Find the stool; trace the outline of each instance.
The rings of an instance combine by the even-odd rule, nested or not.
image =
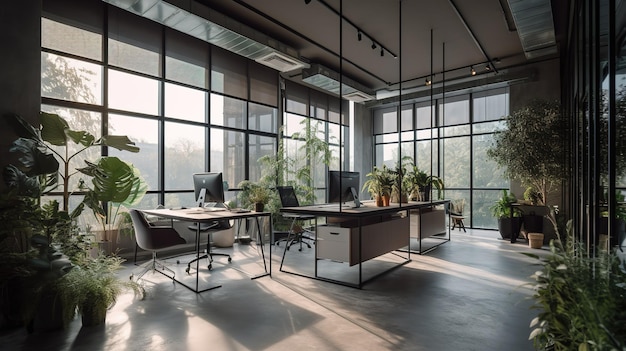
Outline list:
[[[464,221],[465,217],[460,215],[451,215],[452,225],[453,223],[452,230],[454,230],[456,226],[458,226],[460,232],[461,228],[465,233],[466,231],[464,224]]]

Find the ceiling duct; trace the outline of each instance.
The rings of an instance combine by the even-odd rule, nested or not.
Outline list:
[[[246,26],[195,2],[186,2],[190,7],[182,9],[168,2],[161,0],[102,0],[110,4],[149,19],[227,50],[253,60],[282,72],[286,72],[309,66],[306,62],[300,61],[297,51]]]
[[[329,92],[342,96],[343,98],[357,102],[363,102],[375,99],[374,92],[360,84],[344,76],[340,78],[340,74],[318,64],[311,64],[310,67],[302,70],[302,80],[307,83]],[[340,90],[340,79],[341,81],[341,93]]]
[[[551,4],[551,0],[508,0],[517,31],[527,59],[531,59],[556,53],[557,51]]]

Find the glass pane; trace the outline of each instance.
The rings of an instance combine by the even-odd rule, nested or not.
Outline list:
[[[61,155],[70,155],[62,160],[59,158],[60,166],[59,171],[64,177],[64,163],[68,161],[69,169],[69,188],[70,192],[78,191],[78,183],[80,179],[86,177],[81,173],[77,173],[76,168],[86,167],[85,160],[93,162],[97,161],[101,155],[100,147],[92,147],[85,149],[82,145],[69,141],[67,147],[63,146],[52,146],[53,149]],[[101,137],[101,129],[102,117],[100,113],[76,109],[67,108],[48,105],[42,105],[41,110],[50,113],[55,113],[67,121],[70,129],[76,131],[87,131],[97,139]],[[62,191],[63,180],[59,178],[59,184],[55,191]]]
[[[402,106],[401,115],[401,130],[404,131],[413,130],[413,105],[409,105],[407,106]]]
[[[121,110],[157,115],[159,114],[159,82],[156,80],[142,77],[114,70],[109,70],[109,87],[108,91],[109,97],[109,107]]]
[[[416,143],[416,152],[415,163],[418,168],[430,174],[437,174],[437,158],[432,156],[437,155],[438,150],[436,142],[426,141],[420,141]],[[446,182],[446,186],[448,185]]]
[[[477,134],[480,133],[492,133],[498,131],[500,131],[506,129],[506,125],[505,121],[501,120],[500,121],[486,122],[474,124],[472,125],[473,129],[473,133]]]
[[[293,135],[293,133],[302,133],[305,119],[304,117],[289,113],[287,112],[284,127],[284,135],[289,137]]]
[[[245,180],[245,165],[246,161],[245,156],[245,134],[242,132],[229,131],[213,128],[210,135],[210,171],[215,172],[223,172],[223,180],[228,183],[229,188],[235,188],[241,181]]]
[[[211,73],[211,89],[212,91],[244,99],[248,99],[248,89],[247,68],[246,59],[240,56],[225,50],[216,47],[212,47]]]
[[[287,181],[296,181],[295,173],[301,169],[306,167],[306,156],[305,151],[302,147],[305,145],[304,141],[291,139],[284,139],[284,146],[286,157],[287,157],[294,161],[292,164],[287,165]]]
[[[159,63],[159,53],[143,49],[123,42],[117,41],[113,39],[109,39],[108,43],[109,55],[109,64],[120,67],[126,68],[131,70],[156,76],[160,76]]]
[[[437,138],[438,134],[438,129],[434,128],[433,129],[417,130],[416,133],[416,140],[421,140],[428,139]]]
[[[159,170],[158,163],[159,165],[158,140],[158,121],[150,119],[111,114],[109,117],[109,128],[108,133],[112,135],[126,135],[141,150],[137,153],[133,153],[126,151],[121,151],[114,148],[108,148],[109,155],[118,157],[124,161],[131,163],[137,168],[148,185],[148,190],[159,190],[159,184],[158,178]]]
[[[207,92],[195,89],[185,87],[169,83],[165,83],[165,92],[164,96],[165,102],[165,116],[190,121],[200,122],[204,123],[206,119]]]
[[[446,127],[442,128],[442,137],[457,136],[462,135],[466,135],[470,134],[470,126],[471,125],[468,124],[464,125],[459,125],[450,127]]]
[[[439,104],[440,113],[443,117],[443,121],[442,125],[447,125],[445,126],[460,124],[469,123],[469,100],[466,96],[465,98],[458,101],[446,101],[444,106],[441,104]]]
[[[454,190],[444,190],[444,199],[450,199],[452,203],[460,203],[460,206],[456,206],[455,210],[462,210],[461,214],[467,218],[464,220],[464,224],[467,228],[471,226],[471,219],[470,196],[470,191],[468,190],[452,189]],[[437,194],[435,189],[434,194],[436,198]]]
[[[210,124],[242,129],[246,128],[245,123],[247,118],[246,111],[246,105],[245,101],[227,97],[216,94],[211,94],[211,113]]]
[[[259,161],[263,156],[268,156],[271,160],[276,154],[276,138],[256,135],[250,135],[249,140],[249,180],[254,181],[258,181],[264,175],[263,172],[268,171],[267,167],[263,162]]]
[[[276,108],[260,105],[252,103],[248,103],[249,108],[248,129],[253,130],[271,133],[277,133],[278,129],[277,123],[277,114],[278,112]]]
[[[471,175],[470,162],[471,157],[470,150],[470,137],[460,137],[458,138],[449,138],[443,140],[444,146],[444,181],[446,187],[470,187],[470,173]]]
[[[159,24],[148,19],[133,14],[127,11],[113,7],[109,7],[109,14],[108,29],[109,35],[108,44],[108,63],[112,65],[143,73],[154,76],[161,76],[161,70],[160,65],[162,49],[162,30]]]
[[[41,96],[71,101],[99,105],[102,105],[102,76],[103,70],[102,66],[53,54],[41,52]]]
[[[503,188],[508,187],[508,180],[503,177],[503,172],[491,158],[487,157],[486,151],[491,145],[493,138],[493,134],[488,135],[474,136],[473,141],[473,186],[480,188]]]
[[[42,47],[73,54],[95,60],[102,61],[102,34],[71,26],[42,17],[41,39]]]
[[[196,199],[194,199],[194,193],[192,190],[191,192],[181,193],[166,193],[165,196],[164,206],[167,208],[173,208],[185,206],[191,206],[195,203]],[[189,175],[188,187],[193,190],[193,184],[191,179],[191,175]]]
[[[474,228],[497,229],[497,220],[491,213],[490,208],[501,196],[501,190],[475,190],[472,192],[473,196],[471,209],[472,208],[471,224]]]
[[[340,140],[340,132],[341,128],[339,124],[332,123],[328,123],[328,143],[334,144],[338,144]],[[342,144],[346,145],[345,144],[345,140],[342,140]]]
[[[167,171],[164,175],[165,190],[180,190],[193,189],[192,180],[192,174],[206,171],[205,152],[205,137],[206,127],[188,125],[171,122],[165,122],[164,130],[165,142],[164,148],[165,160],[163,169]]]
[[[209,89],[209,47],[208,43],[202,41],[176,31],[167,29],[165,46],[166,52],[165,63],[167,79],[195,86],[200,88]]]
[[[416,105],[415,109],[416,117],[416,129],[420,129],[429,128],[435,126],[434,119],[435,121],[435,111],[431,109],[430,103],[425,103],[427,104],[422,104]]]

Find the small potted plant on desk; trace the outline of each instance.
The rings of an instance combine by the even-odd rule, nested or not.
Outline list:
[[[521,212],[518,207],[513,207],[512,204],[516,202],[516,197],[513,193],[509,193],[506,189],[502,191],[502,197],[495,202],[490,208],[492,215],[498,219],[498,226],[502,239],[510,239],[515,238],[519,235],[521,224]]]
[[[366,175],[367,179],[363,185],[363,190],[367,190],[376,202],[376,206],[382,207],[385,206],[389,206],[391,190],[393,183],[393,178],[387,167],[384,164],[382,168],[374,167],[372,171]]]
[[[262,185],[251,183],[249,194],[249,200],[254,206],[254,212],[263,212],[265,205],[269,202],[270,198],[270,189]]]

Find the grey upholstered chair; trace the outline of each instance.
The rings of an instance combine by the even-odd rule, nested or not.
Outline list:
[[[140,274],[136,276],[132,273],[131,279],[135,278],[137,280],[141,279],[146,272],[151,271],[157,271],[173,279],[175,274],[173,270],[169,269],[165,264],[157,259],[157,252],[177,245],[186,244],[185,239],[181,237],[175,229],[170,226],[154,226],[149,223],[141,212],[132,208],[129,212],[131,217],[134,229],[137,246],[144,250],[153,252],[151,261]],[[168,276],[163,270],[172,272],[172,277]],[[162,270],[156,269],[158,265]]]

